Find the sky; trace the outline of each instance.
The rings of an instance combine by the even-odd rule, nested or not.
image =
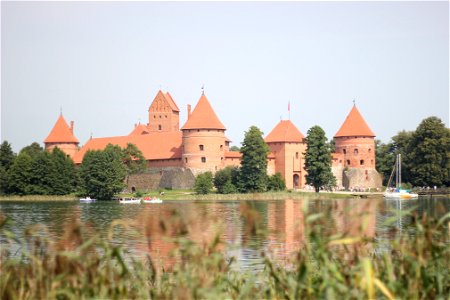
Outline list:
[[[170,92],[180,109],[180,128],[186,120],[188,104],[195,105],[201,96],[202,86],[217,115],[227,128],[226,135],[233,141],[231,145],[240,146],[246,130],[255,124],[267,135],[281,119],[289,119],[288,106],[290,101],[290,119],[306,137],[309,127],[320,125],[330,139],[336,133],[355,103],[377,138],[387,143],[400,130],[414,130],[423,119],[430,116],[438,116],[449,126],[449,2],[135,2],[7,2],[1,1],[1,139],[11,143],[15,152],[35,141],[42,144],[62,111],[67,122],[75,121],[75,134],[82,146],[91,136],[96,137],[127,135],[137,122],[148,123],[148,107],[160,88]]]

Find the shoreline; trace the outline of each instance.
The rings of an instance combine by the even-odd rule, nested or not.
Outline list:
[[[319,193],[303,191],[295,192],[276,192],[258,193],[236,194],[217,194],[213,193],[204,195],[199,195],[192,192],[179,192],[175,191],[168,191],[163,195],[157,197],[164,201],[182,200],[195,201],[217,201],[240,200],[277,200],[313,198],[323,200],[357,198],[378,198],[382,197],[382,193],[356,192],[321,192]],[[2,195],[0,198],[0,202],[19,201],[27,202],[44,201],[53,201],[57,202],[74,201],[78,201],[80,197],[73,195],[26,195],[22,196],[16,195]],[[120,194],[124,197],[134,196],[132,194]],[[155,192],[151,192],[148,194],[155,194],[152,196],[157,196]],[[109,200],[99,200],[102,201],[111,201]]]

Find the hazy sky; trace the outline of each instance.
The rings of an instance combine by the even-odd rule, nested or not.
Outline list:
[[[239,147],[247,128],[256,124],[266,135],[283,118],[288,118],[287,105],[291,101],[291,119],[304,135],[312,125],[320,125],[330,138],[336,133],[352,107],[354,98],[359,109],[378,138],[386,142],[400,130],[414,130],[422,119],[434,115],[449,124],[449,2],[146,2],[7,2],[1,1],[1,139],[11,142],[15,151],[35,141],[42,144],[58,117],[61,106],[66,121],[75,120],[75,134],[83,145],[92,133],[94,137],[127,135],[137,122],[147,123],[149,106],[160,87],[170,92],[181,110],[181,126],[186,122],[186,104],[196,105],[204,83],[206,94],[217,114],[227,128],[227,136]]]

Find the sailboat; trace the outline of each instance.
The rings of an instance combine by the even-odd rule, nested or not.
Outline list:
[[[418,198],[418,194],[413,193],[409,190],[403,189],[401,189],[401,154],[398,154],[396,160],[395,164],[390,177],[387,186],[385,194],[384,192],[384,197],[386,198],[397,199],[409,199]],[[394,174],[395,171],[395,175],[396,183],[395,188],[389,187],[391,186],[392,178]]]

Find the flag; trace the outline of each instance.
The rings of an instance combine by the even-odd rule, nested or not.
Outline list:
[[[288,110],[290,113],[290,100],[288,103]]]

